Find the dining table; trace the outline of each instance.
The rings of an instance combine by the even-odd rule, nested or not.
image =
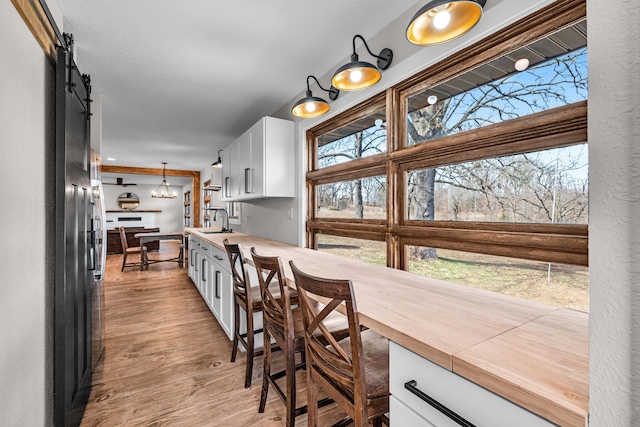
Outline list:
[[[176,240],[183,241],[183,246],[184,244],[184,232],[180,231],[174,232],[157,232],[137,233],[133,236],[139,240],[141,249],[148,242],[162,240]],[[147,260],[145,264],[164,262],[177,262],[180,267],[183,267],[184,263],[184,251],[182,246],[177,257],[162,259]],[[145,251],[141,250],[140,253],[141,260],[140,261],[140,269],[144,270],[145,265],[144,254]]]

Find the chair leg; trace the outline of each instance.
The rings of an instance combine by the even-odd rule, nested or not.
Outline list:
[[[231,362],[235,362],[237,354],[239,342],[238,342],[240,322],[239,315],[239,306],[234,296],[234,328],[232,348]]]
[[[246,332],[247,344],[246,352],[247,354],[246,365],[245,388],[250,388],[251,384],[253,367],[254,351],[254,329],[253,320],[252,316],[247,316],[247,334]]]
[[[296,409],[296,380],[295,357],[295,353],[292,349],[292,343],[287,343],[289,348],[285,348],[286,362],[285,371],[286,369],[286,418],[286,427],[295,427]]]
[[[124,270],[126,263],[127,255],[126,251],[124,252],[123,253],[123,261],[121,271],[125,271]]]
[[[318,413],[317,394],[316,385],[311,373],[310,363],[307,363],[307,390],[308,400],[307,405],[308,427],[317,427],[318,419]]]
[[[259,409],[259,413],[263,413],[265,409],[266,401],[268,393],[269,385],[270,367],[271,357],[270,334],[265,330],[263,334],[264,338],[264,345],[263,368],[263,376],[261,396],[260,400]]]
[[[382,427],[382,419],[378,417],[372,420],[373,426],[374,427]]]

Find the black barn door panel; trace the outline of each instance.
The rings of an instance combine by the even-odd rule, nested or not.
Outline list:
[[[59,427],[75,427],[80,425],[91,387],[91,311],[92,261],[90,257],[90,120],[89,101],[90,91],[89,78],[80,74],[69,51],[58,46],[56,70],[56,198],[55,221],[56,227],[55,246],[54,335],[54,424]],[[68,37],[67,46],[72,47],[72,39]]]

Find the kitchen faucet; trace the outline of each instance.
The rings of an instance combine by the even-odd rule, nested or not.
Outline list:
[[[214,212],[213,221],[216,221],[217,219],[218,212],[223,212],[226,214],[223,218],[223,222],[222,231],[225,232],[229,231],[229,216],[228,211],[224,208],[213,208]],[[226,219],[226,227],[225,224],[225,217]]]

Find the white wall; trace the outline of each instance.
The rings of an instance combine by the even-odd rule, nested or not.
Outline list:
[[[610,0],[605,2],[588,1],[589,97],[588,125],[589,145],[589,253],[590,275],[589,290],[590,312],[590,426],[640,426],[640,105],[640,59],[638,55],[640,43],[640,1]]]
[[[243,202],[241,207],[242,225],[238,228],[241,232],[269,239],[294,245],[298,245],[297,223],[298,213],[297,198],[274,198],[247,202]],[[288,209],[293,209],[294,214],[292,219],[287,219],[287,213]],[[295,193],[299,194],[299,190]]]
[[[183,231],[184,199],[184,194],[181,186],[171,186],[171,191],[176,191],[178,195],[176,199],[151,198],[151,192],[157,189],[158,185],[140,185],[124,187],[113,185],[104,185],[105,206],[106,210],[120,210],[117,201],[120,194],[126,192],[131,192],[137,194],[140,200],[139,206],[135,211],[148,210],[161,210],[162,212],[155,213],[155,227],[159,227],[161,232]],[[162,179],[158,176],[158,184]]]
[[[52,413],[52,332],[50,327],[52,320],[53,223],[54,141],[54,69],[10,1],[0,1],[0,50],[4,58],[0,63],[0,181],[2,185],[2,203],[0,227],[3,243],[0,247],[0,401],[0,424],[8,426],[42,426],[50,424]],[[55,16],[59,16],[59,10],[52,4]]]

